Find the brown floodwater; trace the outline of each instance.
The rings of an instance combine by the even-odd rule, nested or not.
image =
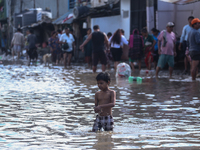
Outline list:
[[[91,132],[92,127],[95,116],[93,109],[94,105],[94,97],[95,93],[98,89],[95,78],[98,73],[94,74],[83,66],[73,66],[72,69],[64,70],[60,67],[55,67],[50,69],[41,65],[28,67],[27,66],[7,65],[8,66],[0,65],[0,72],[0,145],[1,149],[16,150],[23,149],[27,150],[40,149],[56,149],[60,150],[65,149],[92,149],[96,150],[123,149],[138,149],[193,150],[200,148],[200,94],[199,81],[192,82],[190,77],[184,77],[176,76],[172,79],[167,79],[167,73],[163,72],[158,80],[153,77],[143,77],[143,81],[140,85],[137,82],[129,83],[127,79],[115,79],[114,71],[110,71],[112,79],[110,88],[116,91],[117,96],[116,100],[116,104],[113,109],[113,113],[115,125],[113,132],[106,132],[102,131],[98,133]]]

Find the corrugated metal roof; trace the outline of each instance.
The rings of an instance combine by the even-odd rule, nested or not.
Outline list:
[[[72,11],[69,11],[52,22],[52,24],[69,24],[72,23],[73,20],[73,18],[66,19],[71,13],[74,13]],[[65,20],[66,20],[66,21]],[[65,22],[64,22],[65,21]]]
[[[200,1],[200,0],[159,0],[162,1],[167,2],[175,4],[187,4],[196,2]]]

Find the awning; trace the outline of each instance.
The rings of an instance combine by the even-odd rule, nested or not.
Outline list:
[[[73,15],[72,11],[70,11],[66,13],[52,22],[52,24],[71,24],[73,21]]]
[[[162,1],[167,2],[175,4],[185,4],[192,3],[200,1],[200,0],[159,0]]]
[[[29,25],[21,27],[21,29],[29,28],[33,28],[43,24],[45,23],[48,24],[52,24],[52,23],[51,19],[47,18],[48,19],[45,19],[36,23],[33,23]]]

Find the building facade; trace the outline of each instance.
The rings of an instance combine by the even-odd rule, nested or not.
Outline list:
[[[153,27],[158,28],[156,29],[162,30],[166,28],[167,21],[168,22],[174,22],[175,24],[174,32],[175,32],[178,38],[181,34],[183,26],[187,24],[187,18],[191,15],[195,17],[200,18],[200,12],[199,8],[200,6],[200,2],[190,3],[192,4],[181,5],[173,4],[165,2],[158,0],[120,0],[120,14],[118,15],[91,17],[90,21],[88,21],[88,27],[92,27],[93,25],[98,24],[103,32],[107,33],[108,32],[112,32],[112,33],[118,29],[119,28],[121,28],[125,30],[125,37],[128,39],[133,29],[137,28],[140,30],[144,27],[146,27],[150,33]],[[100,0],[102,1],[96,0],[91,0],[91,6],[92,8],[96,8],[101,7],[110,3],[112,4],[115,0]]]

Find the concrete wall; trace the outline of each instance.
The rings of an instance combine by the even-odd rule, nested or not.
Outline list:
[[[91,27],[95,26],[93,25],[98,25],[100,26],[100,30],[106,33],[110,32],[114,33],[118,28],[124,29],[125,33],[125,37],[128,39],[129,39],[130,33],[130,0],[121,0],[121,6],[120,11],[121,15],[115,16],[106,17],[96,18],[92,18],[91,21]],[[123,17],[123,13],[124,11],[128,11],[128,16],[125,18]]]
[[[129,39],[130,33],[130,27],[131,19],[130,21],[131,15],[130,16],[131,12],[131,8],[130,3],[131,5],[131,0],[121,0],[120,3],[121,1],[121,6],[120,10],[121,14],[121,19],[119,20],[121,23],[121,28],[124,29],[125,33],[125,37],[128,39]],[[124,11],[128,11],[128,16],[127,18],[123,18],[123,13]]]
[[[119,20],[121,19],[121,16],[119,15],[117,16],[104,17],[98,18],[92,18],[91,21],[91,27],[92,29],[94,25],[99,25],[101,31],[106,33],[107,34],[109,32],[114,33],[117,29],[121,28],[121,24]]]
[[[157,21],[157,28],[160,30],[162,30],[166,28],[166,23],[170,21],[175,22],[175,27],[174,32],[176,32],[178,36],[180,36],[182,32],[182,29],[184,25],[188,24],[187,18],[192,15],[193,16],[199,18],[200,18],[200,2],[193,3],[184,5],[177,5],[164,2],[162,2],[158,0],[158,4]]]

